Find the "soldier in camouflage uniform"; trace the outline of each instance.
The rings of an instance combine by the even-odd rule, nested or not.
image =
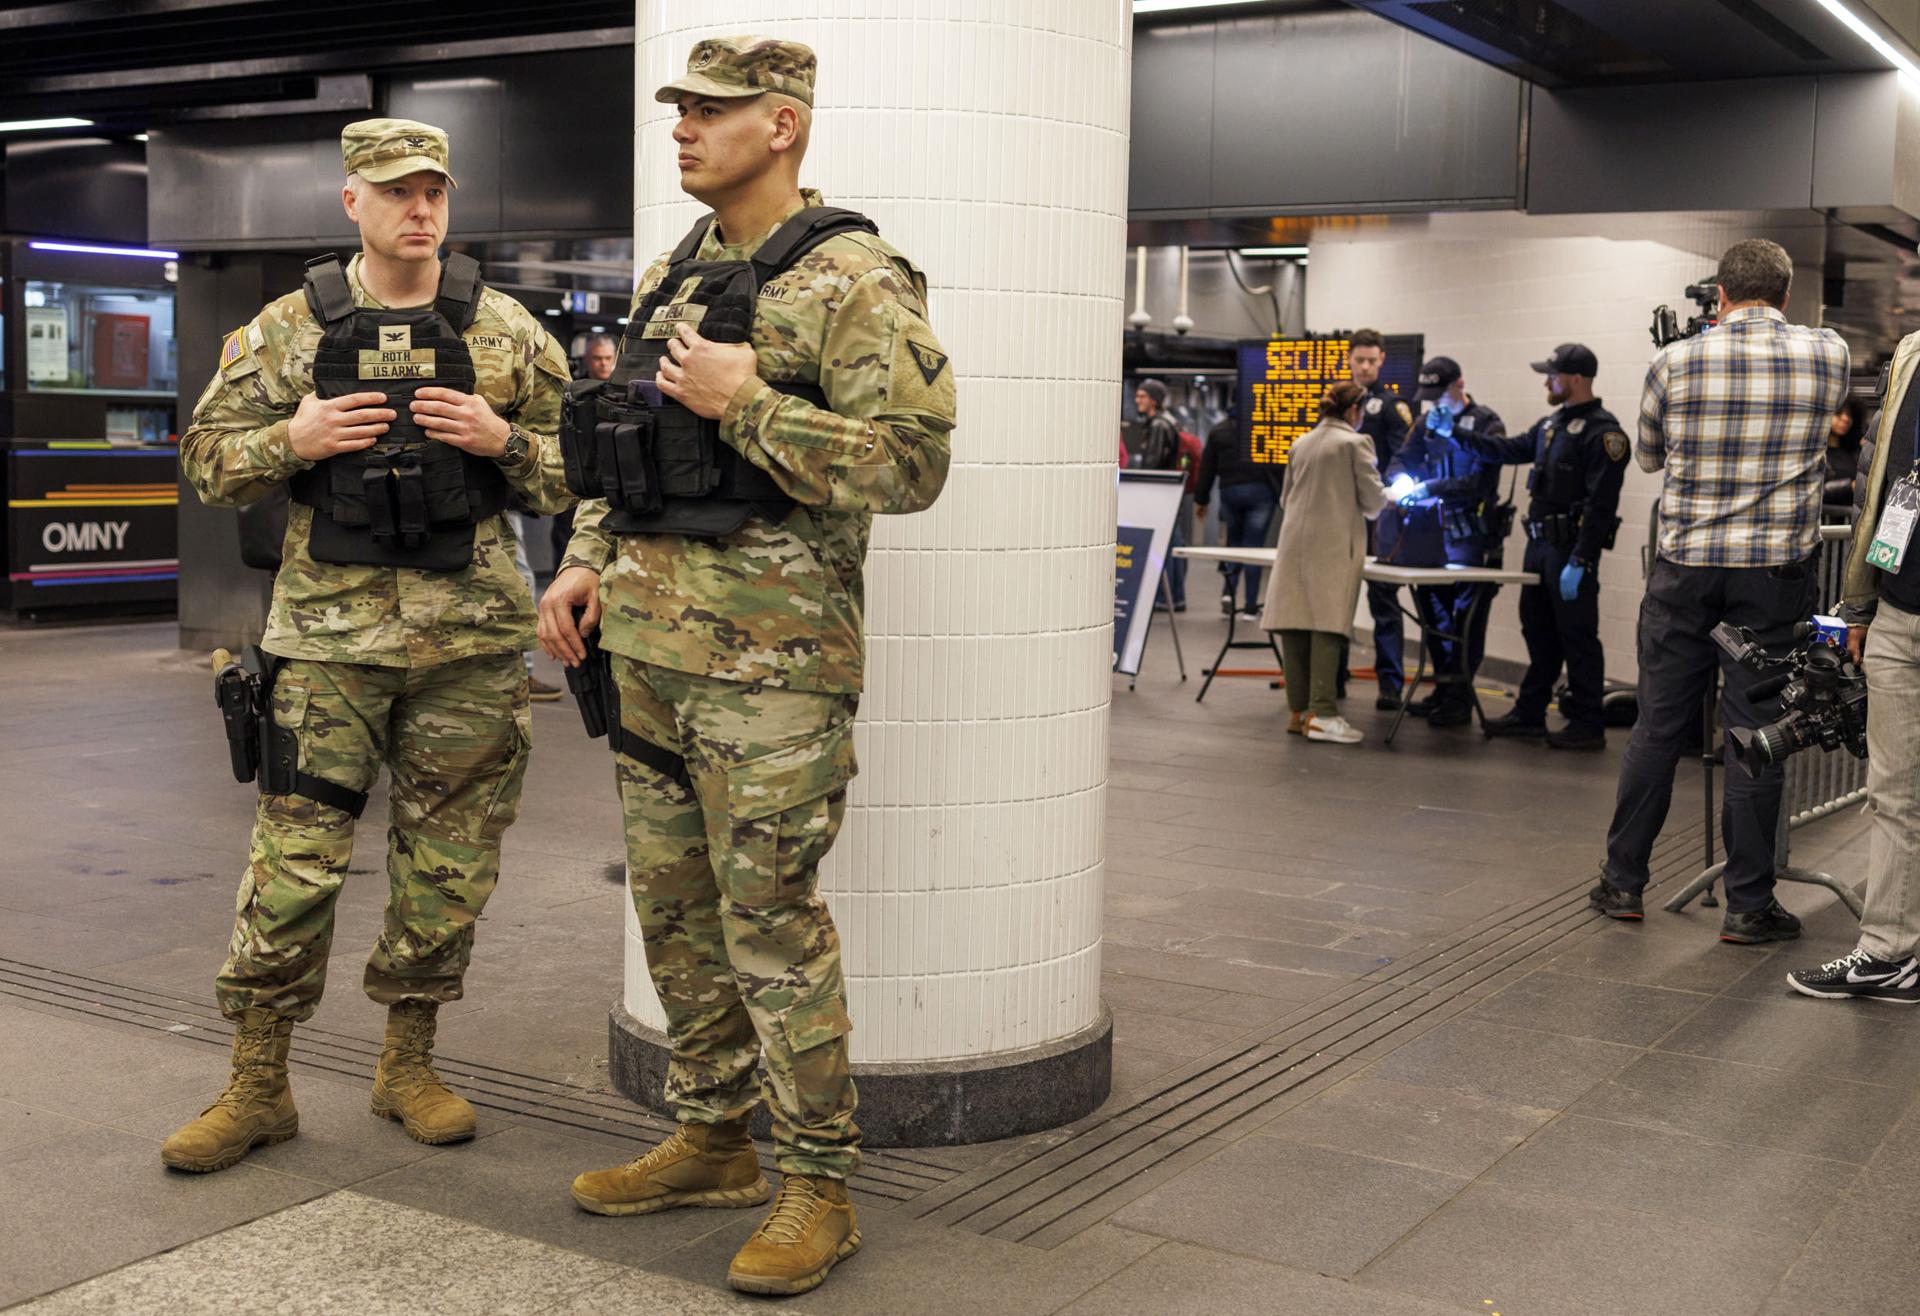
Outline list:
[[[605,1214],[639,1214],[677,1206],[751,1206],[769,1197],[747,1129],[762,1096],[771,1110],[782,1195],[728,1271],[734,1287],[768,1294],[805,1292],[860,1243],[844,1182],[859,1164],[838,934],[817,888],[817,867],[836,838],[855,765],[851,727],[862,685],[863,566],[874,515],[925,509],[944,484],[956,407],[952,368],[927,322],[925,278],[904,255],[866,231],[829,237],[759,291],[749,345],[713,342],[681,323],[656,380],[663,395],[718,423],[720,440],[773,477],[797,505],[776,521],[758,515],[722,538],[609,532],[605,501],[583,500],[562,571],[541,602],[540,631],[547,652],[576,665],[586,653],[571,610],[584,606],[580,630],[599,625],[617,685],[624,729],[685,762],[679,778],[623,755],[617,761],[631,883],[653,983],[667,1013],[672,1053],[665,1092],[681,1130],[628,1165],[578,1176],[572,1190],[582,1208]],[[799,43],[744,37],[699,42],[684,77],[656,93],[682,113],[675,131],[684,189],[717,211],[695,260],[744,260],[820,194],[796,185],[812,109],[814,53]],[[644,336],[640,307],[667,275],[663,257],[640,280],[629,336]],[[817,383],[826,406],[774,390],[767,381]],[[764,1062],[766,1087],[756,1092],[755,1067]]]
[[[363,978],[367,994],[390,1010],[372,1104],[418,1140],[439,1144],[473,1136],[474,1113],[430,1068],[436,1007],[460,997],[477,919],[497,879],[501,834],[515,817],[531,736],[528,688],[521,653],[533,640],[533,602],[515,567],[513,532],[499,514],[474,525],[472,564],[454,571],[318,562],[309,547],[315,508],[293,501],[262,647],[286,661],[273,685],[272,716],[297,736],[300,771],[351,791],[367,791],[384,761],[391,775],[387,915]],[[261,796],[227,960],[215,981],[220,1008],[236,1024],[232,1081],[215,1104],[165,1142],[162,1161],[181,1170],[214,1171],[298,1130],[285,1064],[292,1025],[310,1018],[322,993],[337,894],[349,865],[355,818],[348,810],[295,794]],[[200,399],[180,446],[184,471],[207,504],[245,505],[317,463],[369,448],[397,417],[362,363],[360,392],[324,399],[315,393],[314,364],[323,329],[300,291],[275,301],[224,341],[219,370]],[[520,303],[484,288],[464,337],[475,371],[472,393],[421,385],[409,412],[425,436],[497,464],[508,485],[540,512],[568,505],[555,435],[568,368],[560,348]],[[404,120],[373,120],[350,125],[341,136],[348,180],[342,199],[364,242],[344,273],[355,306],[405,308],[435,300],[447,214],[447,137],[437,129]]]

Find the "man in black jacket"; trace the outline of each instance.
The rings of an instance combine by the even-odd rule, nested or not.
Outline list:
[[[1525,524],[1528,541],[1523,568],[1536,578],[1520,590],[1519,617],[1530,660],[1512,711],[1485,724],[1487,736],[1544,737],[1552,749],[1599,750],[1606,744],[1602,707],[1604,659],[1599,633],[1598,563],[1618,524],[1616,511],[1630,443],[1619,420],[1604,408],[1592,388],[1598,360],[1584,344],[1566,343],[1531,368],[1545,376],[1549,402],[1558,408],[1520,437],[1463,436],[1461,441],[1493,460],[1505,464],[1533,463],[1528,483],[1531,499]],[[1567,728],[1548,733],[1544,720],[1562,664],[1568,673]]]
[[[1234,416],[1230,414],[1209,431],[1200,465],[1194,493],[1196,517],[1204,521],[1216,479],[1219,484],[1225,542],[1228,547],[1264,547],[1279,493],[1278,468],[1251,460]],[[1222,610],[1232,612],[1237,584],[1243,589],[1242,617],[1256,620],[1261,605],[1260,586],[1262,573],[1260,567],[1223,564]]]
[[[1362,328],[1349,335],[1349,370],[1352,381],[1366,390],[1359,431],[1372,440],[1377,468],[1384,476],[1407,437],[1414,418],[1409,402],[1379,381],[1386,359],[1384,336],[1372,328]],[[1365,594],[1373,625],[1377,692],[1376,707],[1384,711],[1397,707],[1404,682],[1403,651],[1403,619],[1396,585],[1368,581]],[[1367,522],[1370,552],[1376,523]]]

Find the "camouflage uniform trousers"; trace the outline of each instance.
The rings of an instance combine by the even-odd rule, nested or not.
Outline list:
[[[668,1020],[672,1050],[664,1094],[677,1119],[690,1124],[743,1120],[763,1096],[772,1116],[777,1162],[782,1172],[847,1179],[860,1163],[839,938],[817,889],[817,870],[844,820],[847,782],[854,773],[852,726],[858,696],[778,689],[681,672],[611,655],[624,728],[654,745],[685,757],[690,786],[622,755],[616,760],[634,905],[643,934],[651,978]],[[756,1066],[764,1061],[764,1078],[756,1093]]]
[[[358,791],[370,788],[384,760],[391,774],[387,902],[383,927],[367,963],[363,988],[376,1003],[458,1000],[474,937],[474,925],[497,881],[501,837],[516,815],[530,747],[531,713],[521,655],[506,652],[411,668],[296,660],[282,666],[273,690],[273,714],[280,725],[297,731],[301,770]],[[218,1003],[229,1018],[252,1006],[298,1021],[310,1018],[322,996],[337,896],[349,866],[356,821],[344,811],[296,795],[260,797],[248,866],[241,882],[228,958],[215,981]]]

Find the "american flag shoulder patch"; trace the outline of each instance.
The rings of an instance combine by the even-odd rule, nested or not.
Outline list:
[[[246,352],[246,329],[242,327],[231,332],[224,338],[219,358],[219,366],[223,369],[238,361]]]

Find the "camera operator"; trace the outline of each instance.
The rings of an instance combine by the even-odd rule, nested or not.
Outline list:
[[[1749,628],[1771,652],[1783,651],[1816,607],[1818,528],[1827,433],[1849,383],[1847,346],[1833,330],[1791,325],[1784,318],[1793,267],[1786,251],[1770,241],[1749,238],[1725,250],[1716,273],[1721,312],[1718,326],[1657,351],[1647,375],[1634,454],[1643,470],[1666,470],[1658,553],[1647,581],[1638,629],[1639,715],[1624,755],[1601,880],[1589,895],[1592,907],[1615,919],[1640,919],[1651,850],[1668,814],[1674,770],[1717,660],[1724,673],[1723,719],[1729,728],[1757,728],[1772,720],[1748,693],[1762,678],[1722,654],[1711,633],[1722,621]],[[1748,944],[1793,939],[1800,922],[1774,900],[1774,846],[1783,774],[1777,763],[1756,773],[1728,772],[1721,816],[1726,845],[1724,941]]]
[[[1806,995],[1835,999],[1855,996],[1906,1003],[1920,1002],[1920,962],[1914,955],[1920,940],[1920,572],[1913,533],[1916,508],[1920,508],[1920,453],[1916,453],[1916,431],[1920,426],[1920,390],[1913,387],[1916,362],[1920,360],[1920,333],[1904,338],[1896,352],[1864,482],[1865,492],[1844,580],[1841,617],[1849,623],[1848,649],[1864,668],[1867,681],[1868,804],[1870,845],[1865,901],[1857,949],[1836,961],[1787,974],[1790,986]]]

